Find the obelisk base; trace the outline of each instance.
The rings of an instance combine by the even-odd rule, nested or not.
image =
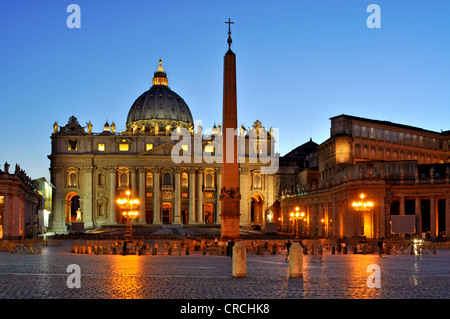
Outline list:
[[[225,198],[221,200],[222,209],[222,213],[220,214],[221,222],[221,241],[236,240],[240,238],[239,226],[240,218],[240,199],[232,198]]]

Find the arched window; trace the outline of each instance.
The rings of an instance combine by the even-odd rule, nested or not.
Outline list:
[[[153,187],[153,174],[149,172],[146,175],[146,187]]]
[[[164,176],[164,180],[163,178],[164,185],[172,185],[172,178],[170,173],[165,173]]]
[[[259,174],[255,174],[254,177],[254,186],[255,188],[259,188],[263,187],[261,185],[261,175]]]
[[[68,171],[68,186],[70,187],[74,187],[78,186],[78,180],[77,171],[74,169],[72,169]]]
[[[206,187],[213,187],[213,179],[212,174],[206,174],[205,181]]]
[[[124,172],[120,174],[119,183],[120,187],[128,187],[128,174]]]
[[[181,181],[181,186],[185,188],[189,187],[188,186],[188,174],[184,172],[183,174],[182,172]]]
[[[357,158],[361,157],[361,146],[359,144],[355,144],[355,157],[357,157]]]

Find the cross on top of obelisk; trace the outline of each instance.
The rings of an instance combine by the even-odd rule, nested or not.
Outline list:
[[[224,23],[227,23],[228,25],[228,39],[227,41],[230,49],[232,41],[231,36],[231,24],[233,24],[235,23],[231,21],[229,17],[229,20]]]

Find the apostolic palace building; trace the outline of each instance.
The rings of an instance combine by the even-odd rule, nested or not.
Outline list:
[[[415,127],[388,122],[345,115],[331,117],[331,137],[320,145],[310,141],[300,146],[284,156],[280,161],[278,176],[280,183],[279,200],[281,204],[281,212],[278,217],[284,230],[292,229],[291,212],[300,211],[305,214],[298,224],[300,233],[305,236],[334,237],[350,237],[365,236],[369,238],[389,237],[397,231],[392,229],[394,216],[412,216],[413,226],[412,231],[403,232],[432,238],[448,235],[450,230],[450,131],[435,132]],[[361,213],[352,204],[361,200],[361,194],[365,194],[365,200],[371,201],[373,206]]]

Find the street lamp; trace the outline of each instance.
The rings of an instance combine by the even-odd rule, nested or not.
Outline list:
[[[303,221],[304,214],[302,211],[300,214],[299,209],[299,208],[298,205],[295,209],[296,211],[295,213],[293,212],[290,213],[290,218],[294,220],[294,242],[298,242],[300,241],[299,234],[298,226],[298,222],[301,218]]]
[[[353,201],[352,204],[353,207],[356,211],[361,212],[361,236],[365,235],[364,234],[364,212],[370,211],[374,205],[373,202],[364,200],[365,196],[366,195],[362,193],[361,195],[360,193],[360,201]]]
[[[138,210],[139,204],[139,200],[136,198],[130,198],[131,193],[128,189],[125,193],[127,197],[122,197],[117,199],[117,203],[122,212],[122,215],[126,218],[127,222],[127,226],[125,238],[129,239],[131,242],[132,238],[132,219],[136,218],[139,214]]]

